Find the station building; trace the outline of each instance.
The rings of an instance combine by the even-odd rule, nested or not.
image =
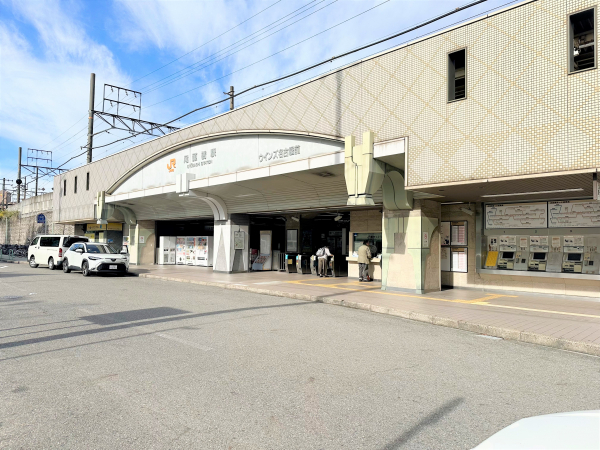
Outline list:
[[[204,237],[203,243],[211,250],[212,270],[224,272],[283,269],[293,258],[311,256],[325,241],[350,277],[357,276],[355,249],[362,240],[372,240],[376,255],[369,270],[384,288],[423,293],[447,286],[600,296],[600,206],[594,191],[597,169],[600,165],[600,86],[597,68],[597,0],[535,0],[523,2],[361,60],[265,98],[57,176],[54,181],[54,220],[101,240],[128,243],[134,264],[190,263],[168,260],[173,238]]]

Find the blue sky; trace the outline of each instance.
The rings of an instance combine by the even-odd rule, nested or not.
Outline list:
[[[101,108],[101,94],[104,83],[122,86],[142,92],[142,120],[165,122],[200,106],[222,99],[231,84],[240,90],[294,71],[397,32],[468,3],[464,0],[298,0],[233,1],[217,0],[164,1],[0,0],[0,178],[16,179],[17,147],[42,149],[52,150],[54,167],[83,151],[79,148],[86,144],[89,79],[91,71],[96,73],[96,105]],[[347,63],[513,2],[509,0],[490,0],[412,33],[238,98],[237,107]],[[124,149],[150,138],[139,137],[93,151],[95,160]],[[175,125],[184,126],[226,111],[228,104],[190,115]],[[123,132],[114,130],[95,137],[94,147],[126,136]],[[68,162],[64,167],[73,168],[85,163],[85,155]],[[53,182],[47,178],[39,183],[50,191]],[[103,129],[97,120],[95,132]]]

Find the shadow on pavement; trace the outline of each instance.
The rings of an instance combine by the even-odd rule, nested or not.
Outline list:
[[[416,424],[404,432],[398,437],[384,446],[381,450],[392,450],[400,448],[415,436],[421,432],[426,428],[434,425],[444,417],[464,402],[464,398],[460,397],[456,397],[443,405],[442,406],[423,418]]]
[[[157,319],[155,318],[186,314],[190,314],[192,312],[169,307],[158,307],[156,308],[150,308],[118,312],[95,315],[85,316],[80,317],[81,320],[85,320],[93,323],[97,325],[108,325],[127,322],[131,322],[139,320]]]
[[[0,343],[0,349],[17,347],[45,342],[49,342],[63,339],[109,332],[111,331],[127,329],[156,324],[196,318],[223,314],[247,311],[276,308],[294,306],[315,304],[314,302],[303,302],[284,304],[239,308],[186,315],[178,315],[174,317],[163,318],[152,320],[146,320],[134,323],[128,323],[120,325],[108,326],[103,328],[80,331],[40,337],[5,343]]]

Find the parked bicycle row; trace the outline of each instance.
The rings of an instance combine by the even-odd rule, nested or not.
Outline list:
[[[114,273],[124,275],[129,272],[129,254],[126,246],[119,247],[111,244],[92,242],[86,237],[82,236],[54,235],[42,235],[34,238],[28,247],[27,256],[30,267],[35,268],[46,265],[51,271],[61,267],[64,273],[75,271],[81,272],[85,276],[97,273]]]
[[[11,255],[17,257],[27,257],[28,245],[10,244],[0,244],[0,250],[2,255]]]

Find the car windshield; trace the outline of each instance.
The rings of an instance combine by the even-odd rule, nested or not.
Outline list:
[[[109,254],[114,254],[119,253],[118,249],[112,246],[103,244],[87,244],[87,253],[93,253],[100,254],[98,253]]]

